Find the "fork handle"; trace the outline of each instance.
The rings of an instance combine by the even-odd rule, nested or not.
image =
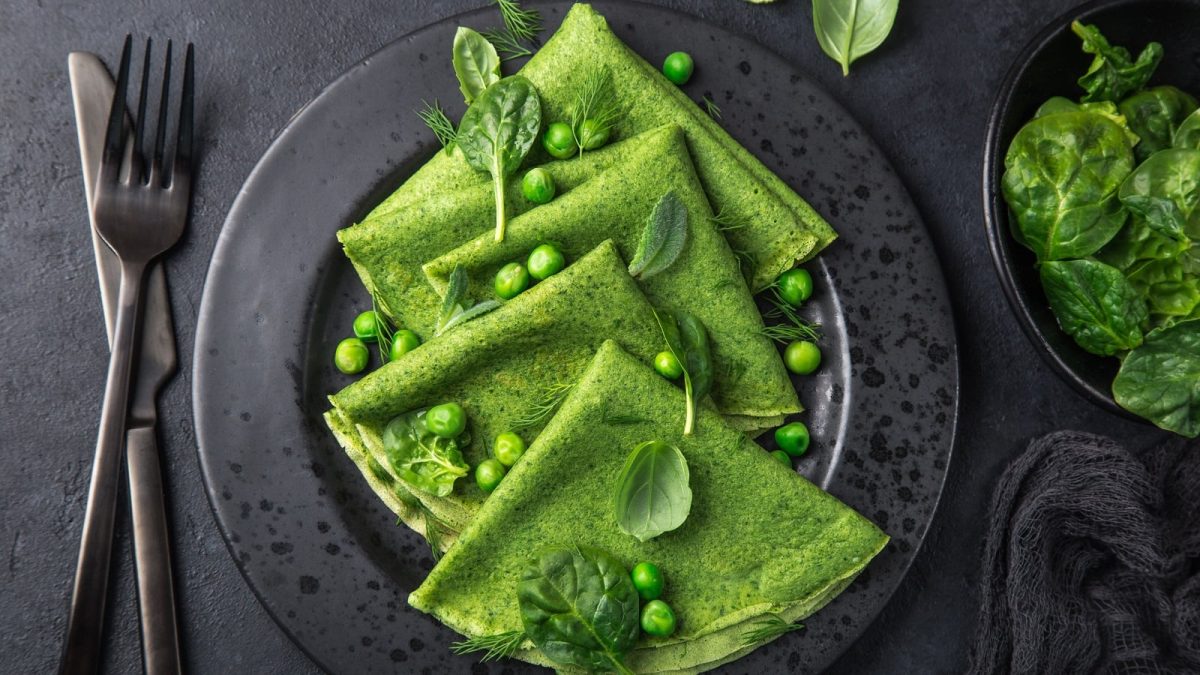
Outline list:
[[[123,261],[114,334],[95,456],[68,619],[63,659],[59,671],[65,675],[95,674],[99,666],[112,544],[134,354],[137,346],[141,291],[146,261]]]
[[[126,452],[132,514],[133,536],[145,675],[174,675],[182,672],[172,576],[168,527],[160,461],[155,426],[134,427],[128,431]]]

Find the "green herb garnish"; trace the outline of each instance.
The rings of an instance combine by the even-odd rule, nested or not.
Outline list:
[[[670,350],[682,366],[686,401],[686,411],[683,435],[691,435],[694,429],[696,408],[699,401],[711,391],[714,379],[714,368],[706,330],[702,322],[692,314],[680,310],[674,311],[656,310],[655,315],[661,331]]]
[[[506,29],[494,29],[483,31],[482,35],[494,46],[502,61],[506,61],[532,55],[533,50]]]
[[[804,628],[804,624],[796,623],[789,623],[777,615],[773,615],[768,618],[755,622],[754,627],[742,634],[742,647],[747,648],[755,646],[763,642],[774,639],[787,633]]]
[[[568,121],[581,156],[585,150],[595,149],[606,143],[622,114],[622,110],[613,89],[611,74],[607,67],[598,67],[589,71],[579,88],[577,96],[570,109],[568,116]]]
[[[548,386],[534,398],[534,402],[529,409],[511,423],[510,428],[515,431],[519,431],[540,426],[550,418],[565,399],[575,384],[567,382],[560,382]]]
[[[524,9],[517,0],[495,0],[501,14],[505,27],[510,34],[519,40],[534,41],[542,28],[540,15],[536,10]]]
[[[489,299],[476,304],[468,308],[463,307],[467,299],[468,280],[466,272],[460,265],[456,265],[449,278],[449,284],[439,313],[435,335],[440,336],[454,327],[478,317],[501,306],[500,302]]]
[[[703,106],[710,117],[715,120],[720,120],[722,117],[722,113],[720,107],[707,95],[703,97],[702,102]]]
[[[680,527],[689,515],[692,503],[692,493],[689,482],[690,476],[686,459],[676,446],[659,441],[648,441],[640,444],[629,454],[618,480],[615,496],[615,512],[618,525],[622,531],[643,542]]]
[[[1126,48],[1110,44],[1096,26],[1074,21],[1071,26],[1072,30],[1082,41],[1084,51],[1094,55],[1093,61],[1086,73],[1077,82],[1086,92],[1082,98],[1084,102],[1097,101],[1121,101],[1127,95],[1144,87],[1157,68],[1163,56],[1163,46],[1159,43],[1150,41],[1135,60]]]
[[[527,638],[524,631],[509,631],[495,635],[477,637],[453,643],[451,647],[453,653],[459,655],[481,651],[486,652],[480,659],[481,663],[509,657],[516,653]]]
[[[843,76],[848,75],[851,63],[879,47],[891,32],[900,0],[813,0],[813,24],[820,46],[827,55],[842,66]]]
[[[439,561],[443,554],[443,529],[448,529],[417,497],[401,487],[392,491],[399,500],[409,508],[415,510],[422,516],[423,522],[424,536],[430,549],[431,556],[435,563]],[[397,517],[396,525],[401,525],[405,524],[402,518]]]
[[[795,307],[781,297],[777,288],[772,288],[767,298],[772,307],[762,315],[769,320],[777,320],[782,323],[765,326],[761,332],[764,336],[782,343],[786,343],[798,340],[817,342],[822,338],[821,325],[807,321],[799,315]]]
[[[637,249],[628,267],[631,276],[641,279],[647,279],[660,273],[672,265],[678,258],[686,245],[688,234],[688,213],[686,208],[673,191],[668,191],[656,204],[644,229]]]
[[[422,121],[435,135],[447,154],[451,154],[457,134],[457,130],[454,125],[436,99],[432,104],[422,101],[424,107],[416,112]]]
[[[467,27],[458,27],[453,43],[453,67],[466,102],[470,104],[484,92],[487,88],[501,79],[500,60],[495,47],[481,34]]]

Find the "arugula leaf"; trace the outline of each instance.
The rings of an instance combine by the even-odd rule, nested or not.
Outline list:
[[[1118,270],[1097,260],[1051,261],[1042,264],[1040,272],[1042,282],[1051,307],[1062,329],[1074,338],[1081,347],[1094,354],[1109,356],[1137,347],[1143,340],[1142,325],[1148,317],[1146,302]]]
[[[485,90],[500,79],[500,59],[494,46],[481,34],[467,27],[458,27],[453,44],[453,67],[466,103],[470,104]]]
[[[460,124],[457,143],[472,168],[490,173],[493,177],[496,208],[496,241],[502,241],[505,233],[505,181],[521,164],[537,138],[541,123],[541,106],[536,90],[525,77],[513,76],[492,84],[471,104]]]
[[[818,41],[823,51],[842,66],[843,75],[848,76],[851,63],[878,48],[890,34],[898,8],[899,0],[813,0],[813,22]]]
[[[686,245],[688,234],[688,211],[674,191],[668,191],[656,204],[644,229],[635,254],[629,266],[629,274],[636,278],[647,279],[660,273],[672,265],[678,258]]]
[[[1156,42],[1148,43],[1135,62],[1129,51],[1123,47],[1111,45],[1096,26],[1074,21],[1071,26],[1072,30],[1083,42],[1082,47],[1085,52],[1096,55],[1087,72],[1077,82],[1086,92],[1082,98],[1083,102],[1102,101],[1119,101],[1127,95],[1144,87],[1158,66],[1163,56],[1163,46]]]
[[[669,349],[682,366],[686,403],[684,435],[691,435],[694,430],[697,403],[711,392],[714,379],[714,368],[706,329],[698,318],[685,311],[655,310],[655,316]]]
[[[559,664],[595,671],[632,675],[632,671],[624,664],[624,656],[634,647],[640,631],[640,600],[627,570],[612,556],[596,549],[577,547],[571,550],[555,550],[543,554],[533,566],[525,570],[517,588],[518,602],[526,636],[549,658]]]
[[[680,527],[689,515],[692,503],[688,465],[681,451],[675,446],[659,441],[648,441],[640,444],[630,453],[618,480],[615,503],[617,523],[621,530],[643,542]]]
[[[1200,436],[1200,320],[1194,319],[1150,332],[1142,345],[1127,355],[1113,383],[1113,391],[1116,402],[1129,411],[1145,418],[1162,428],[1190,438]]]
[[[438,496],[448,496],[453,490],[455,481],[469,473],[469,468],[464,459],[458,443],[466,441],[461,437],[454,439],[440,438],[427,428],[425,420],[426,411],[422,409],[400,415],[392,419],[384,429],[383,442],[385,453],[394,474],[413,487]]]

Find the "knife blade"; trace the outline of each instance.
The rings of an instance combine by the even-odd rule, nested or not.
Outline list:
[[[127,421],[126,448],[144,661],[147,674],[181,673],[165,503],[157,438],[157,393],[177,368],[177,356],[163,263],[155,262],[148,272],[145,291],[143,333]],[[111,347],[120,277],[119,262],[94,228],[93,198],[106,131],[106,124],[115,86],[107,69],[96,55],[83,52],[71,52],[68,62],[91,234],[108,337]]]

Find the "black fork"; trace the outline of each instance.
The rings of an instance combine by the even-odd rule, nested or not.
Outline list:
[[[110,362],[68,623],[61,672],[69,674],[95,673],[100,659],[103,621],[134,355],[140,342],[141,291],[148,264],[176,243],[185,229],[190,199],[193,145],[194,58],[192,45],[187,46],[174,151],[166,148],[169,99],[171,47],[168,42],[153,155],[146,156],[143,145],[152,44],[147,40],[136,119],[132,130],[126,130],[125,119],[132,39],[127,37],[124,44],[94,198],[94,228],[120,260],[121,279]]]

